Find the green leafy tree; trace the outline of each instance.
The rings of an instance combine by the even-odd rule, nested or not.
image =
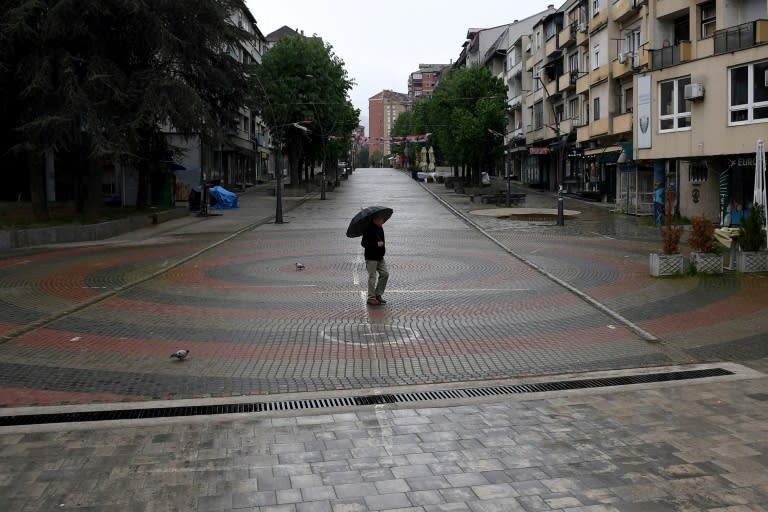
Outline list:
[[[416,103],[412,113],[401,114],[402,121],[396,124],[396,135],[432,133],[428,145],[433,146],[437,157],[453,164],[457,176],[460,168],[470,168],[472,180],[479,182],[481,169],[492,164],[502,150],[502,142],[487,130],[503,132],[506,121],[506,88],[501,80],[495,77],[484,67],[477,66],[451,71],[440,83],[431,96]],[[413,153],[421,148],[415,145]],[[409,164],[414,163],[409,155]]]
[[[271,135],[287,152],[292,183],[299,183],[300,177],[299,161],[303,153],[312,160],[329,158],[329,140],[333,137],[351,137],[352,130],[357,124],[360,113],[351,108],[347,95],[353,84],[340,58],[333,53],[332,47],[316,37],[295,36],[282,38],[264,56],[261,64],[254,69],[251,91],[251,106],[268,125]],[[312,142],[308,145],[301,131],[293,128],[293,122],[311,121]]]

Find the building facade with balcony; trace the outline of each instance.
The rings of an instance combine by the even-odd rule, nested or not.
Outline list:
[[[679,213],[684,216],[703,215],[723,225],[737,225],[753,201],[756,141],[768,136],[768,6],[764,0],[717,0],[702,2],[683,0],[652,1],[648,2],[650,24],[647,42],[647,60],[634,76],[635,88],[634,159],[653,167],[657,194],[662,187],[674,190]]]
[[[407,109],[410,104],[409,97],[407,94],[397,92],[389,90],[384,90],[369,99],[369,134],[368,145],[370,155],[378,151],[385,156],[390,155],[390,141],[391,131],[398,116]]]
[[[170,126],[165,130],[167,139],[170,145],[180,151],[176,160],[176,167],[184,168],[175,171],[176,183],[174,194],[177,200],[187,200],[191,188],[204,182],[215,181],[230,185],[243,187],[265,177],[267,173],[270,140],[264,123],[247,107],[243,106],[235,112],[224,130],[221,142],[215,145],[204,140],[200,135],[178,134]],[[267,39],[260,30],[253,15],[247,8],[236,10],[230,17],[230,22],[251,34],[252,39],[228,50],[230,57],[244,64],[260,63],[262,56],[268,47]]]
[[[430,97],[437,86],[444,71],[450,68],[450,64],[419,64],[419,69],[410,74],[408,80],[408,95],[411,103],[422,97]]]

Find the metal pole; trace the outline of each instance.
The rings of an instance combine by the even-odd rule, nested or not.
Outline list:
[[[506,207],[511,207],[511,180],[509,171],[509,167],[507,159],[507,154],[505,153],[504,163],[505,167],[506,191]]]
[[[563,192],[563,188],[561,183],[558,190],[557,211],[557,226],[564,226],[564,215]]]
[[[276,189],[275,193],[276,199],[276,203],[275,224],[283,224],[282,192],[282,166],[279,160],[281,158],[282,150],[282,144],[278,144],[278,153],[275,157]]]

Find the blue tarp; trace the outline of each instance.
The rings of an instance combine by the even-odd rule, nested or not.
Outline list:
[[[216,209],[222,209],[239,208],[237,203],[238,199],[237,195],[227,190],[220,186],[214,186],[209,189],[209,191],[211,198],[211,208]]]

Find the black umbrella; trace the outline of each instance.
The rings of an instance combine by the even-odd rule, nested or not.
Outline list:
[[[370,206],[365,208],[364,208],[353,217],[346,232],[346,236],[352,238],[362,236],[367,227],[371,224],[372,219],[376,214],[383,216],[385,221],[389,219],[394,212],[391,208],[380,206]]]

